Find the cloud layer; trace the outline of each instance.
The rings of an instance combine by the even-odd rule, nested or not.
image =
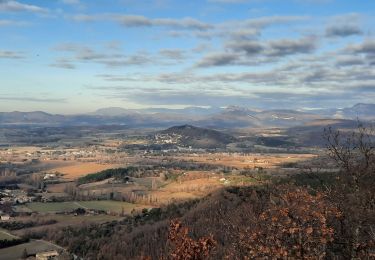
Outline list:
[[[372,26],[374,18],[364,13],[336,10],[328,10],[328,6],[339,6],[337,0],[315,0],[311,1],[289,0],[282,7],[277,0],[222,0],[188,1],[182,6],[171,0],[151,0],[143,1],[123,0],[109,5],[99,1],[57,0],[53,2],[0,0],[0,28],[4,36],[0,48],[0,66],[7,72],[16,67],[19,74],[28,76],[30,93],[40,88],[48,91],[56,86],[65,89],[72,100],[76,100],[77,93],[83,93],[94,105],[101,104],[124,103],[139,106],[197,105],[202,106],[218,106],[239,105],[264,107],[323,107],[351,105],[357,102],[371,102],[375,97],[375,40]],[[41,98],[35,96],[19,97],[11,91],[20,85],[21,76],[13,72],[13,76],[7,75],[0,83],[7,86],[1,100],[37,103],[69,102],[69,98],[63,100],[59,97]],[[310,9],[306,10],[307,3]]]
[[[34,5],[22,3],[17,1],[9,0],[1,0],[0,3],[0,12],[27,12],[44,13],[48,11],[47,9]]]

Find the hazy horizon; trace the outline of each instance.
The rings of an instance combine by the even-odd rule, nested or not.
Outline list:
[[[92,112],[104,107],[119,107],[127,109],[154,108],[181,108],[194,106],[223,107],[231,105],[263,109],[339,108],[352,106],[358,103],[372,103],[375,98],[375,40],[373,31],[375,2],[369,1],[362,2],[330,0],[211,0],[182,2],[169,0],[148,0],[144,1],[122,0],[108,2],[102,1],[68,0],[45,1],[41,0],[19,1],[0,0],[0,30],[2,37],[0,44],[0,111],[42,111],[58,114],[76,114]]]
[[[230,108],[248,109],[255,111],[268,111],[273,110],[277,111],[288,110],[304,112],[308,113],[310,112],[324,110],[330,110],[330,109],[334,110],[339,109],[350,108],[360,104],[371,105],[375,105],[374,103],[367,103],[369,104],[361,103],[357,103],[347,107],[343,107],[311,108],[306,107],[304,108],[297,108],[293,109],[278,107],[268,109],[266,108],[261,109],[257,107],[238,106],[234,105],[224,106],[220,107],[202,106],[172,106],[174,107],[167,106],[163,106],[141,107],[137,108],[117,107],[99,107],[93,110],[84,111],[76,112],[55,112],[40,110],[13,110],[11,109],[7,111],[0,111],[0,113],[10,113],[17,112],[24,113],[41,112],[50,114],[71,115],[77,115],[81,114],[83,115],[96,113],[101,111],[99,110],[116,109],[120,109],[126,111],[126,110],[133,111],[144,111],[149,112],[155,110],[161,110],[165,109],[167,113],[169,109],[172,112],[176,110],[182,110],[191,108],[192,109],[197,108],[206,109],[209,111],[224,110]]]

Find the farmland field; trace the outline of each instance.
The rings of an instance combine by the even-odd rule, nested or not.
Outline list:
[[[53,167],[53,163],[52,165],[51,162],[47,162],[50,166],[48,170],[48,172],[55,173],[53,172],[58,172],[64,174],[63,178],[67,180],[73,180],[91,173],[95,173],[104,170],[112,168],[116,168],[121,167],[121,165],[113,164],[102,164],[91,162],[68,162],[56,161],[56,167]]]
[[[134,208],[138,208],[138,206],[134,204],[125,202],[115,201],[81,201],[76,203],[86,208],[93,209],[108,211],[120,213],[123,209],[125,214],[126,213],[130,213]]]
[[[79,208],[97,209],[98,210],[110,211],[118,213],[124,209],[124,213],[130,213],[132,209],[138,208],[138,205],[125,202],[115,201],[81,201],[79,202],[50,202],[46,203],[38,202],[28,203],[27,206],[30,210],[37,212],[43,213],[54,212],[59,212],[70,211]]]
[[[54,202],[46,203],[38,202],[34,202],[32,203],[28,203],[27,206],[30,210],[37,212],[55,212],[70,211],[78,208],[81,207],[73,202]]]
[[[234,167],[241,169],[249,167],[251,168],[255,167],[270,168],[274,168],[279,166],[280,164],[285,163],[297,162],[306,160],[311,159],[316,156],[312,154],[257,154],[244,155],[238,154],[225,154],[217,153],[215,154],[207,154],[196,156],[184,156],[183,159],[189,161],[211,164],[216,165],[222,165]],[[178,155],[172,158],[176,160],[181,159]]]
[[[80,226],[90,224],[96,224],[114,221],[119,219],[119,216],[105,215],[79,215],[79,216],[60,214],[48,214],[44,217],[39,216],[39,219],[44,219],[46,220],[53,219],[57,221],[57,223],[49,225],[39,226],[12,231],[13,234],[21,237],[30,232],[41,232],[39,231],[45,232],[48,230],[53,230],[60,229],[67,226]],[[21,217],[14,220],[18,221],[30,221],[30,217]]]
[[[10,235],[8,232],[1,229],[0,230],[0,240],[12,240],[16,238],[16,236]]]
[[[29,255],[30,254],[34,254],[38,252],[51,250],[60,249],[47,242],[37,240],[33,240],[33,241],[15,246],[2,249],[0,249],[0,260],[11,260],[20,259],[22,255],[24,249],[26,249]]]

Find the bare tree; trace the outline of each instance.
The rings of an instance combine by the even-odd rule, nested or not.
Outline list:
[[[354,131],[350,132],[341,131],[330,128],[325,130],[325,138],[327,142],[327,148],[329,157],[335,162],[339,169],[335,184],[329,197],[336,203],[343,214],[343,218],[338,228],[338,232],[336,241],[350,258],[369,257],[375,248],[375,242],[373,232],[375,221],[375,148],[374,142],[375,138],[374,127],[358,124],[358,128]]]
[[[344,181],[351,185],[357,191],[370,180],[373,180],[375,175],[375,145],[374,141],[375,135],[375,131],[373,127],[366,127],[359,123],[357,130],[350,133],[346,133],[339,130],[334,130],[331,128],[325,129],[325,136],[327,143],[328,154],[338,165],[342,173],[340,177]]]

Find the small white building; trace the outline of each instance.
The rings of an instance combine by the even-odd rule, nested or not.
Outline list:
[[[45,260],[58,259],[59,253],[55,250],[50,250],[52,251],[48,251],[37,253],[36,256],[36,260]]]
[[[43,177],[44,180],[55,179],[56,178],[56,174],[51,173],[53,174],[46,173],[48,174],[45,174],[44,179]]]
[[[1,221],[9,221],[10,220],[10,216],[6,214],[5,215],[1,215],[0,219],[1,217]]]

